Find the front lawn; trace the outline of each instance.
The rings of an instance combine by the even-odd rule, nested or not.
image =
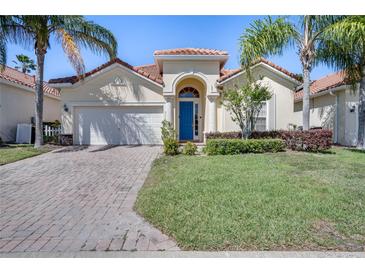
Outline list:
[[[167,234],[176,239],[180,247],[187,250],[343,250],[354,251],[365,250],[365,153],[335,147],[328,154],[295,152],[286,152],[274,154],[253,154],[226,156],[192,156],[163,157],[155,161],[145,185],[140,192],[136,205],[137,211],[153,224]]]
[[[20,145],[10,144],[8,145],[0,146],[0,166],[6,164],[20,160],[31,157],[39,155],[46,152],[50,151],[52,149],[49,147],[43,147],[39,149],[35,149],[32,145]]]

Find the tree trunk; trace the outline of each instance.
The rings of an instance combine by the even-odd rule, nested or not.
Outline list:
[[[358,133],[357,144],[357,148],[364,149],[365,149],[365,65],[363,65],[362,70],[362,78],[360,82],[359,93],[358,117]]]
[[[46,51],[43,49],[36,49],[37,63],[37,68],[35,80],[36,82],[35,105],[35,143],[33,147],[38,148],[43,145],[43,85],[44,67],[44,63],[45,55]]]
[[[310,126],[310,98],[309,100],[310,92],[310,70],[305,66],[303,66],[303,118],[302,116],[303,122],[303,130],[309,130]]]

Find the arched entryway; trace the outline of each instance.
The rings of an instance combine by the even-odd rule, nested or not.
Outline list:
[[[200,135],[202,123],[201,122],[202,117],[201,112],[202,112],[201,105],[201,97],[199,91],[195,88],[191,86],[186,86],[180,90],[178,94],[179,132],[179,141],[199,141],[201,136]]]

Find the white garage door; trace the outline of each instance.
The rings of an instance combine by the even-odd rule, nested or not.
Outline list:
[[[161,144],[161,125],[163,118],[163,108],[154,106],[136,107],[128,107],[75,107],[75,119],[74,124],[75,134],[74,136],[76,144],[106,145],[109,144]]]

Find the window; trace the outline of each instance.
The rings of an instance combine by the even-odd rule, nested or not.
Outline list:
[[[199,123],[199,116],[198,109],[199,111],[199,106],[196,102],[194,105],[195,110],[194,121],[194,135],[197,136],[199,135],[199,125],[198,127]]]
[[[199,98],[199,92],[195,89],[191,87],[186,87],[182,89],[179,94],[179,98]]]
[[[255,128],[256,131],[265,131],[267,127],[266,126],[267,107],[267,104],[268,103],[264,102],[257,119],[256,121]]]

